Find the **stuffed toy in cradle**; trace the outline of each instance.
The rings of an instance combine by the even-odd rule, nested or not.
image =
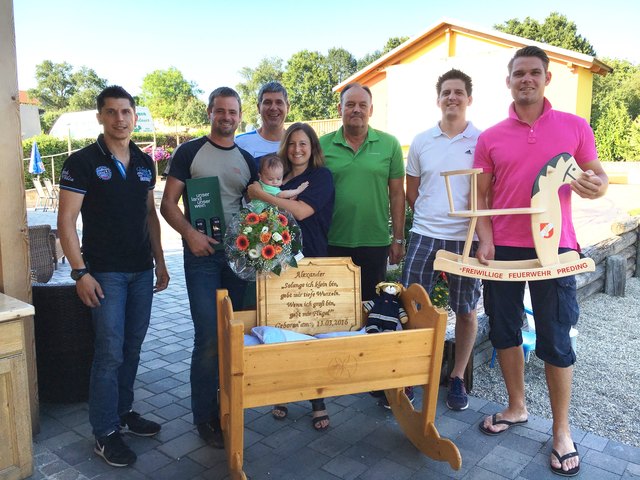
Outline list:
[[[401,284],[393,282],[382,282],[376,285],[376,292],[378,296],[376,299],[363,302],[363,307],[368,316],[365,328],[366,333],[378,333],[386,331],[392,331],[401,330],[401,324],[408,322],[408,317],[399,300],[399,296],[403,289]]]

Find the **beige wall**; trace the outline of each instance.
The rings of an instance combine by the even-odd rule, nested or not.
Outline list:
[[[388,87],[388,83],[385,79],[374,83],[376,84],[369,85],[372,93],[373,113],[370,119],[370,124],[373,128],[385,131],[387,131],[388,125],[388,98],[389,98],[387,89]]]
[[[20,112],[21,136],[23,140],[38,135],[42,133],[41,128],[39,112],[37,105],[20,104]]]

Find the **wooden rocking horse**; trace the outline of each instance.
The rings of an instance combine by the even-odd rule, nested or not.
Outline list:
[[[562,222],[562,216],[558,190],[564,184],[568,184],[582,172],[572,155],[565,153],[561,153],[549,161],[538,173],[532,189],[530,208],[517,208],[477,210],[477,175],[482,173],[482,169],[473,169],[441,172],[445,179],[450,209],[450,216],[471,218],[470,225],[462,255],[456,254],[443,250],[437,251],[434,269],[463,276],[490,280],[511,281],[539,280],[563,277],[583,272],[595,270],[595,262],[589,258],[580,258],[579,253],[574,251],[558,254]],[[534,247],[537,255],[537,259],[513,261],[499,261],[491,260],[488,265],[481,264],[477,259],[469,256],[478,217],[485,216],[513,215],[516,214],[530,214]],[[471,175],[470,211],[455,211],[449,178],[454,175]]]

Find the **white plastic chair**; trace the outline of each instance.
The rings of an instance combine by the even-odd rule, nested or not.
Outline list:
[[[52,198],[44,189],[39,179],[35,178],[31,180],[36,190],[37,196],[35,210],[39,210],[37,209],[40,208],[44,211],[48,210],[50,203],[53,208]]]
[[[43,178],[46,194],[51,204],[51,206],[54,212],[57,210],[58,202],[59,198],[57,189],[48,178]]]

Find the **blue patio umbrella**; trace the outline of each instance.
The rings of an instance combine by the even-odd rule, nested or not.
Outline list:
[[[39,175],[45,172],[45,168],[40,154],[37,146],[37,142],[34,141],[32,145],[31,154],[28,170],[30,174]]]

